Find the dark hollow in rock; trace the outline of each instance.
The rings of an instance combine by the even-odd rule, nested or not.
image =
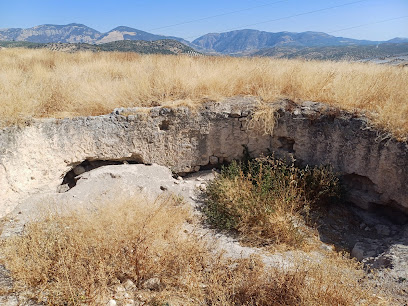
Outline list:
[[[159,128],[160,130],[164,130],[165,131],[169,130],[170,126],[170,121],[168,120],[164,120],[160,123]]]
[[[76,186],[78,176],[84,173],[103,166],[113,165],[130,164],[138,164],[143,163],[138,160],[128,159],[130,160],[86,160],[74,166],[64,177],[61,185],[68,184],[68,190]]]

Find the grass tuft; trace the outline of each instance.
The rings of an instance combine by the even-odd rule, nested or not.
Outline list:
[[[273,135],[273,132],[279,118],[279,116],[275,109],[266,103],[260,103],[248,122],[247,127],[249,129],[262,132],[265,135]]]

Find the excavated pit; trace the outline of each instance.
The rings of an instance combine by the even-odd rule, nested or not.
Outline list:
[[[147,108],[117,109],[109,115],[68,119],[52,119],[34,120],[25,126],[3,128],[0,133],[0,216],[7,216],[7,230],[2,233],[4,237],[21,232],[25,223],[33,218],[33,203],[39,205],[54,199],[51,204],[63,208],[74,209],[104,201],[116,201],[118,196],[131,196],[144,190],[147,195],[175,192],[199,205],[200,200],[196,193],[205,188],[202,170],[216,168],[233,160],[270,154],[293,160],[299,167],[330,164],[341,179],[348,203],[331,203],[315,223],[324,250],[345,250],[371,268],[385,269],[383,279],[389,278],[390,288],[404,288],[405,282],[399,280],[407,279],[408,229],[408,144],[389,137],[371,127],[366,119],[316,102],[305,102],[298,104],[286,100],[270,104],[276,115],[274,118],[265,118],[264,126],[249,124],[259,103],[251,97],[238,97],[219,103],[206,103],[201,109],[193,111],[186,107],[170,108],[157,107]],[[231,245],[231,250],[239,246],[235,243],[222,241],[222,246]],[[269,125],[274,127],[272,133],[264,133]],[[179,176],[187,175],[183,181]],[[401,294],[401,301],[407,295]]]
[[[0,216],[6,215],[23,199],[39,192],[56,192],[61,190],[61,182],[70,188],[75,185],[76,177],[82,172],[105,164],[132,163],[157,164],[168,167],[174,174],[183,175],[205,169],[209,169],[242,158],[248,153],[251,157],[273,153],[277,156],[295,160],[299,166],[330,165],[342,178],[347,190],[346,200],[364,209],[383,210],[385,214],[396,216],[408,213],[408,144],[397,140],[371,127],[366,119],[319,103],[306,101],[298,104],[288,100],[269,104],[275,113],[275,118],[268,118],[260,125],[249,124],[260,103],[253,97],[236,97],[220,102],[211,102],[194,111],[187,107],[167,108],[162,107],[118,109],[108,115],[67,119],[36,119],[24,126],[7,127],[0,131]],[[272,126],[272,133],[264,133]]]

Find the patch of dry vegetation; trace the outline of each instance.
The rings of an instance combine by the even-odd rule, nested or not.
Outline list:
[[[357,63],[307,61],[301,60],[284,60],[261,58],[200,57],[150,55],[140,55],[132,53],[90,53],[82,52],[71,54],[46,50],[2,49],[0,53],[0,116],[6,125],[28,117],[57,117],[87,115],[97,115],[111,112],[116,107],[148,106],[155,105],[173,105],[181,102],[191,105],[196,105],[204,100],[243,95],[256,96],[267,103],[280,97],[323,102],[348,110],[362,109],[370,111],[369,115],[375,123],[401,138],[408,137],[408,68]]]
[[[277,122],[279,118],[279,114],[277,113],[275,108],[270,106],[268,103],[258,103],[256,110],[252,115],[246,127],[253,130],[258,131],[266,135],[273,135],[273,131]]]
[[[317,262],[299,258],[294,268],[269,267],[256,257],[238,260],[228,259],[192,233],[186,234],[183,230],[185,222],[193,222],[186,207],[174,197],[166,199],[162,198],[151,204],[142,198],[122,203],[116,203],[92,212],[75,213],[69,216],[55,215],[41,221],[29,224],[22,236],[10,238],[1,244],[6,266],[16,281],[15,291],[51,305],[101,305],[106,303],[112,295],[112,288],[131,279],[136,286],[128,292],[136,301],[142,293],[147,305],[366,305],[379,304],[382,300],[374,295],[370,289],[362,287],[357,281],[365,274],[355,263],[340,256],[323,257]],[[153,278],[160,279],[159,286],[150,290],[143,289],[145,282]]]
[[[318,210],[326,204],[340,197],[340,188],[338,180],[329,167],[320,167],[301,169],[297,168],[293,163],[271,157],[263,157],[239,163],[233,162],[227,167],[223,168],[221,174],[208,185],[207,192],[207,204],[203,210],[211,225],[223,230],[236,231],[243,242],[256,246],[273,246],[280,245],[291,248],[308,248],[310,243],[306,238],[311,238],[314,234],[305,226],[305,222],[309,222],[309,212]]]

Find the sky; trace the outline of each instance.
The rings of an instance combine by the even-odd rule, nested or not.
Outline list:
[[[396,37],[408,37],[408,0],[272,0],[207,0],[203,1],[185,0],[174,1],[120,0],[111,1],[99,0],[0,0],[0,28],[27,28],[43,24],[60,24],[79,23],[84,24],[101,32],[105,32],[122,25],[153,33],[181,37],[191,41],[200,36],[209,33],[216,33],[242,29],[254,29],[271,32],[287,31],[292,32],[317,31],[350,38],[374,40],[386,40]]]

